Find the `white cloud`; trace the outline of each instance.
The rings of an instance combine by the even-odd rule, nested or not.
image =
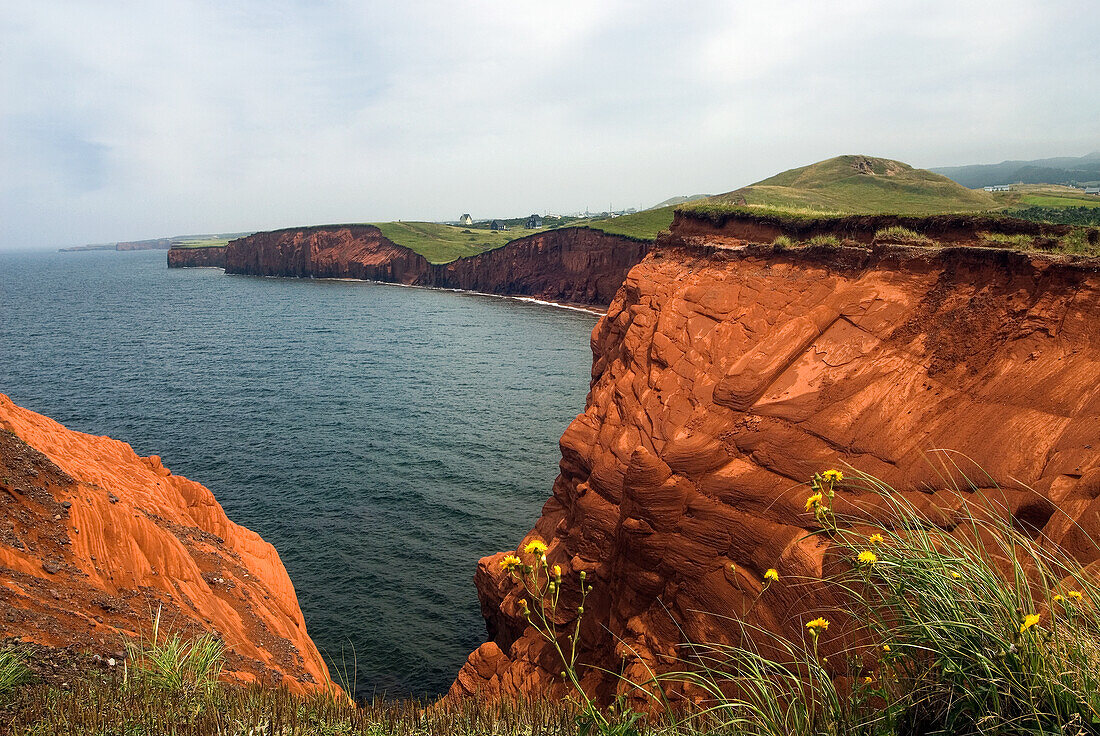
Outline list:
[[[0,33],[0,162],[8,175],[0,186],[0,248],[61,245],[192,232],[265,228],[315,222],[451,218],[464,211],[487,215],[649,204],[675,194],[729,190],[779,170],[841,153],[868,152],[930,166],[1079,153],[1100,148],[1097,66],[1089,57],[1100,29],[1100,12],[1067,2],[917,2],[667,2],[450,2],[419,0],[401,3],[254,1],[236,2],[39,2],[7,5]]]

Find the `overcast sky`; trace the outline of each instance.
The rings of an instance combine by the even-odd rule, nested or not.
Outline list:
[[[924,167],[1087,153],[1100,148],[1100,4],[1087,2],[849,0],[663,2],[486,0],[481,2],[229,0],[202,2],[0,0],[0,249],[41,248],[182,234],[267,229],[302,224],[494,216],[648,206],[673,195],[728,191],[785,169],[847,152],[892,157]]]

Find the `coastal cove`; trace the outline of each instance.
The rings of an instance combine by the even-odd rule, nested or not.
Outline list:
[[[159,454],[168,468],[210,487],[230,518],[259,533],[276,547],[294,583],[310,634],[335,672],[355,676],[358,695],[438,694],[446,691],[465,658],[486,636],[472,579],[479,558],[515,543],[537,517],[556,474],[559,435],[584,405],[591,365],[589,339],[596,315],[518,300],[353,281],[228,277],[213,269],[165,269],[163,252],[0,255],[0,341],[0,389],[18,403],[78,430],[128,441],[140,455]]]

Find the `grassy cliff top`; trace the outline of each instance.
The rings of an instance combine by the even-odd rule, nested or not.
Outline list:
[[[621,216],[614,218],[594,219],[576,223],[576,225],[602,231],[609,234],[620,235],[636,240],[645,240],[652,241],[660,231],[669,229],[672,223],[676,206],[672,205]]]
[[[417,252],[433,263],[446,263],[464,257],[471,256],[506,245],[510,241],[536,233],[541,230],[511,229],[504,231],[493,231],[485,228],[456,226],[426,222],[387,222],[372,224],[379,228],[384,236],[393,242]]]
[[[683,209],[759,208],[818,216],[864,214],[923,215],[978,212],[999,209],[1003,206],[988,192],[968,190],[946,177],[893,160],[859,155],[846,155],[786,171],[746,187],[685,205]]]
[[[660,230],[667,230],[672,223],[675,207],[670,206],[612,218],[595,218],[570,221],[556,228],[550,219],[547,227],[532,229],[513,227],[506,231],[492,231],[480,226],[467,227],[425,222],[403,222],[371,223],[381,230],[384,236],[395,243],[415,251],[433,263],[444,263],[501,247],[515,240],[540,233],[573,227],[584,227],[641,241],[653,241]]]

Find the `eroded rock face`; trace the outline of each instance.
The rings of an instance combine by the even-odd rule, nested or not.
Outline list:
[[[385,238],[377,227],[368,226],[327,226],[260,233],[229,242],[224,262],[227,273],[274,276],[333,278],[350,278],[506,295],[527,296],[551,301],[587,305],[609,305],[628,270],[644,256],[651,244],[584,228],[552,230],[516,240],[503,247],[445,264],[432,264],[418,254]]]
[[[556,302],[589,305],[609,305],[628,271],[644,257],[651,244],[586,228],[563,228],[533,235],[514,241],[501,248],[433,267],[433,285],[488,293],[523,295]]]
[[[225,272],[252,275],[330,278],[353,278],[405,284],[428,285],[430,265],[426,259],[409,249],[395,244],[383,236],[377,227],[362,225],[350,225],[289,229],[255,234],[234,240],[227,245]]]
[[[0,638],[11,637],[54,647],[79,647],[108,657],[121,650],[124,636],[149,635],[152,615],[161,607],[163,624],[186,636],[214,630],[227,645],[226,676],[239,681],[282,682],[298,692],[326,685],[328,670],[308,634],[292,583],[274,548],[255,533],[230,521],[208,488],[166,470],[158,457],[138,457],[127,444],[111,439],[74,432],[45,417],[14,405],[9,398],[0,394]]]
[[[225,267],[226,246],[213,246],[202,248],[174,248],[167,251],[167,263],[169,268],[206,267]]]
[[[1100,264],[990,251],[838,248],[777,253],[766,247],[701,247],[666,238],[631,272],[593,335],[593,379],[586,407],[562,435],[560,472],[540,519],[522,544],[535,536],[550,543],[549,561],[567,571],[563,607],[570,613],[576,605],[578,571],[585,570],[594,587],[583,621],[581,661],[641,681],[671,665],[685,642],[736,643],[736,627],[722,617],[740,618],[798,641],[806,621],[841,605],[830,590],[804,580],[820,577],[830,557],[805,503],[805,482],[817,471],[849,464],[887,482],[922,506],[959,503],[946,489],[960,480],[958,470],[943,466],[927,451],[949,447],[960,464],[1020,517],[1088,563],[1099,557],[1091,537],[1100,536]],[[452,688],[452,695],[511,695],[562,689],[558,656],[521,617],[519,587],[500,572],[501,553],[481,560],[475,577],[491,641],[472,654]],[[629,689],[614,677],[586,667],[589,690],[604,698]],[[825,654],[838,650],[844,627],[835,625],[822,640]],[[781,577],[755,605],[765,571],[774,566]],[[837,509],[850,509],[862,499],[847,489],[838,494]]]

